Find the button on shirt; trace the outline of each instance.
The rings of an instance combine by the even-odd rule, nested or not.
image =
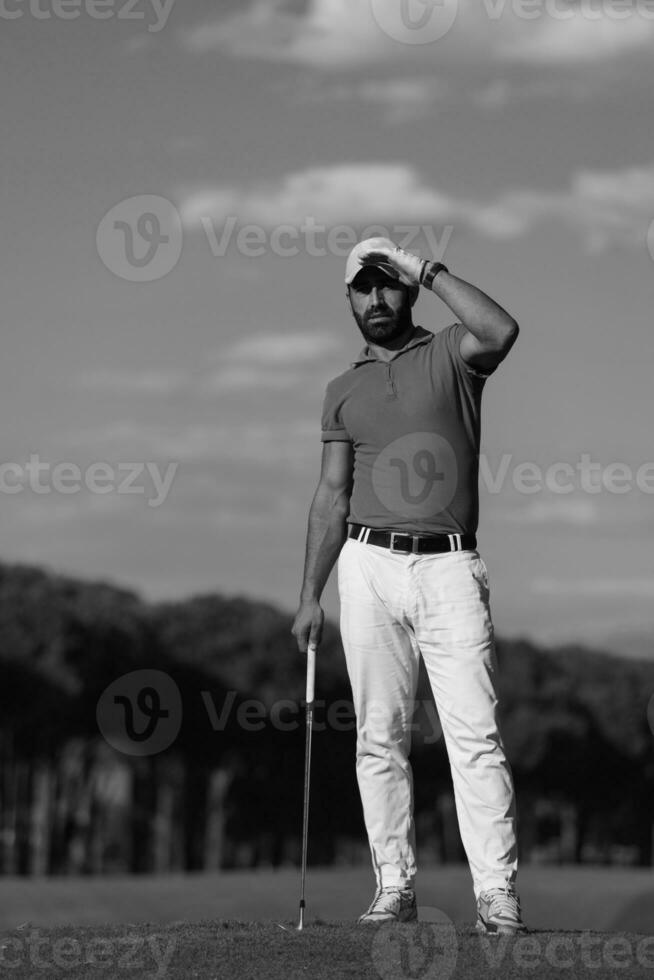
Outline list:
[[[478,468],[481,396],[487,374],[465,363],[458,349],[466,328],[459,322],[435,334],[417,325],[409,342],[388,361],[379,360],[367,345],[348,370],[328,383],[322,411],[322,441],[339,440],[352,442],[354,450],[354,477],[348,522],[418,533],[476,533],[478,518]]]

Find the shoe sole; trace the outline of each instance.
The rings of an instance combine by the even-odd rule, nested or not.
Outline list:
[[[524,934],[528,932],[527,928],[524,924],[517,926],[512,926],[507,924],[503,925],[498,925],[486,922],[478,917],[475,928],[478,932],[489,935],[513,935]]]
[[[397,916],[390,916],[382,918],[362,917],[357,920],[357,924],[368,925],[386,924],[390,922],[405,923],[418,921],[417,911],[411,914]]]

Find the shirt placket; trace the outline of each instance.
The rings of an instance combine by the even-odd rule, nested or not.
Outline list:
[[[395,381],[395,377],[392,368],[392,362],[390,361],[385,362],[386,380],[386,399],[393,399],[397,397],[397,391]]]

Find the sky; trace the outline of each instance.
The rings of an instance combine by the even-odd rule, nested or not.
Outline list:
[[[478,547],[489,569],[496,631],[552,645],[571,641],[654,657],[652,377],[653,367],[654,158],[651,91],[654,3],[485,0],[475,5],[453,0],[193,0],[6,0],[0,5],[3,88],[1,162],[3,303],[0,372],[0,557],[135,589],[150,600],[213,592],[268,600],[291,612],[298,606],[308,511],[321,464],[320,413],[325,385],[357,356],[363,343],[348,309],[342,281],[347,250],[372,227],[425,258],[437,258],[502,304],[522,326],[516,347],[484,387]],[[456,319],[436,296],[426,293],[415,306],[415,322],[436,332]],[[323,597],[328,616],[339,615],[334,576]]]

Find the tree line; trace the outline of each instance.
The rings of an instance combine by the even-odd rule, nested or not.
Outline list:
[[[164,872],[282,865],[299,862],[304,742],[304,665],[290,633],[292,616],[266,603],[209,593],[174,602],[148,603],[134,593],[103,582],[86,582],[30,566],[0,564],[0,873],[28,875]],[[654,665],[571,646],[546,651],[525,640],[498,640],[501,723],[516,784],[522,861],[653,864],[654,760],[650,700],[654,691]],[[338,629],[327,621],[318,658],[316,728],[313,742],[310,863],[369,861],[355,772],[355,733],[350,691]],[[449,766],[428,682],[422,671],[418,690],[412,749],[418,843],[422,860],[458,861],[464,858],[456,821]],[[125,734],[121,744],[102,726],[98,706],[135,671],[152,673],[138,706],[129,706],[135,691],[116,699],[116,727],[133,709],[143,730],[152,704],[175,732],[169,743],[151,750]],[[174,707],[158,695],[156,677],[166,676],[180,696]],[[160,716],[151,713],[153,732]]]

